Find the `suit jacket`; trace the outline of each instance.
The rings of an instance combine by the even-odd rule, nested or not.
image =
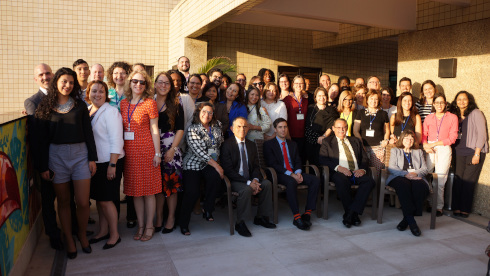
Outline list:
[[[24,106],[28,115],[34,115],[37,107],[45,95],[40,89],[38,92],[24,101]]]
[[[409,172],[403,169],[405,158],[403,150],[399,148],[395,147],[391,149],[391,153],[390,158],[388,170],[390,173],[386,181],[387,186],[391,180],[398,176],[404,176]],[[418,176],[422,178],[426,183],[428,183],[425,178],[428,172],[426,164],[426,160],[425,160],[423,151],[419,149],[415,149],[411,151],[411,159],[412,165],[416,172]]]
[[[121,115],[116,107],[111,106],[109,103],[104,103],[96,112],[91,122],[97,153],[98,161],[95,163],[102,163],[109,162],[111,153],[119,154],[119,160],[125,155],[123,147],[124,147],[123,132],[123,124]],[[91,107],[89,106],[89,111]]]
[[[339,147],[337,139],[335,135],[331,135],[325,139],[324,138],[320,149],[319,160],[320,164],[329,167],[330,174],[331,176],[334,172],[335,167],[339,165]],[[364,169],[368,175],[370,172],[367,153],[363,149],[362,141],[356,137],[352,136],[346,136],[351,145],[357,160],[357,164],[359,169]]]
[[[284,166],[284,159],[282,149],[278,142],[276,138],[264,142],[263,147],[264,155],[267,166],[271,167],[279,173],[283,174],[286,172],[286,168]],[[292,169],[294,173],[297,170],[302,169],[302,165],[298,150],[297,145],[294,141],[290,140],[286,140],[286,144],[288,148],[290,157],[291,158],[290,162],[292,163]]]
[[[235,137],[234,136],[227,139],[223,144],[220,157],[221,165],[224,171],[224,174],[228,177],[230,181],[241,182],[246,182],[255,178],[262,180],[262,176],[260,170],[256,147],[254,143],[247,139],[245,139],[245,144],[247,152],[248,158],[248,163],[250,179],[246,179],[241,175],[239,173],[241,162],[240,153],[240,149],[238,145]]]

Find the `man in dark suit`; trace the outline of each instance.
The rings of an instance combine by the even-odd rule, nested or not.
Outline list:
[[[250,215],[251,209],[251,195],[257,195],[259,199],[257,215],[254,219],[254,224],[262,226],[266,228],[276,228],[276,225],[270,222],[268,218],[272,216],[272,186],[270,181],[263,179],[260,170],[256,147],[254,143],[244,138],[247,136],[248,129],[247,120],[242,117],[238,117],[233,121],[232,130],[234,136],[227,139],[223,144],[220,157],[221,163],[224,173],[230,181],[232,190],[239,194],[237,202],[237,221],[235,228],[240,235],[250,237],[251,234],[243,220]]]
[[[366,153],[363,148],[361,140],[353,136],[346,136],[348,128],[347,123],[344,119],[337,119],[332,128],[335,134],[328,137],[323,140],[319,156],[320,164],[328,166],[330,174],[330,180],[335,183],[338,195],[342,202],[345,211],[342,222],[348,229],[353,225],[358,227],[361,223],[358,215],[362,215],[367,200],[371,191],[376,184],[369,173],[368,158]],[[351,185],[359,185],[355,198],[351,197]]]
[[[35,67],[34,72],[34,79],[39,86],[39,90],[37,93],[25,100],[24,105],[28,118],[28,128],[30,153],[34,163],[37,159],[36,151],[37,147],[36,132],[36,125],[34,115],[37,107],[43,98],[47,95],[47,91],[49,84],[53,77],[52,71],[49,65],[42,63]],[[50,244],[53,249],[63,250],[63,245],[60,236],[60,230],[57,225],[56,216],[56,212],[54,206],[55,194],[52,182],[44,180],[42,177],[39,177],[41,183],[40,187],[41,191],[42,205],[42,215],[45,228],[45,232],[48,236],[50,240]]]
[[[288,128],[287,121],[281,117],[272,122],[275,129],[276,137],[264,143],[264,153],[266,164],[271,167],[277,172],[278,182],[286,186],[287,199],[294,216],[293,224],[302,230],[308,230],[311,225],[311,212],[316,209],[316,201],[320,182],[318,178],[309,174],[302,173],[302,166],[300,157],[296,143],[286,138],[288,134]],[[308,185],[308,190],[307,201],[304,214],[300,215],[297,197],[297,184]]]

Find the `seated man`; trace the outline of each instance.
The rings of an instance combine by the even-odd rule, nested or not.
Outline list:
[[[348,128],[347,123],[344,119],[339,118],[334,123],[332,129],[335,134],[324,139],[321,146],[319,158],[320,164],[328,166],[330,173],[330,180],[335,183],[338,195],[342,202],[344,208],[343,223],[349,229],[352,225],[359,226],[361,222],[358,215],[362,215],[367,200],[371,191],[375,185],[375,183],[369,172],[368,161],[367,155],[363,148],[361,140],[353,136],[346,136]],[[351,185],[359,185],[355,199],[351,195]]]
[[[318,178],[312,175],[302,173],[302,165],[297,146],[295,142],[287,139],[288,131],[287,121],[282,118],[278,118],[273,123],[276,135],[276,139],[272,139],[264,142],[264,155],[267,166],[274,168],[277,173],[278,182],[286,186],[287,199],[294,216],[293,224],[302,230],[308,230],[311,225],[311,212],[316,209],[316,202],[320,181]],[[300,215],[297,197],[297,187],[299,184],[308,185],[308,190],[307,201],[304,214]]]
[[[251,195],[258,195],[259,201],[257,215],[254,219],[254,224],[269,228],[276,228],[276,225],[269,221],[269,216],[272,216],[272,191],[271,182],[262,178],[255,144],[245,138],[248,131],[247,119],[238,116],[233,122],[232,129],[234,135],[226,140],[223,144],[220,158],[222,167],[225,175],[230,179],[232,191],[239,193],[237,204],[237,221],[235,228],[239,234],[249,238],[251,234],[243,220],[250,216],[251,208]]]

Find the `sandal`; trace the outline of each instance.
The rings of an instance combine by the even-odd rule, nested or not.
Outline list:
[[[150,227],[152,228],[145,228],[145,234],[143,236],[140,240],[143,241],[147,241],[151,240],[153,236],[155,231],[155,227]],[[146,233],[146,229],[147,231],[148,229],[152,230],[151,233],[151,235],[147,235]]]
[[[134,240],[141,240],[141,239],[143,235],[144,231],[141,231],[141,234],[140,231],[140,230],[144,230],[144,227],[138,227],[138,231],[137,232],[133,237]]]

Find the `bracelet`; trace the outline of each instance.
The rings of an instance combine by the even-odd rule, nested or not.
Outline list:
[[[175,151],[179,150],[178,149],[178,147],[173,147],[172,149]]]
[[[156,156],[161,158],[162,156],[162,154],[160,153],[155,153],[155,157]]]

